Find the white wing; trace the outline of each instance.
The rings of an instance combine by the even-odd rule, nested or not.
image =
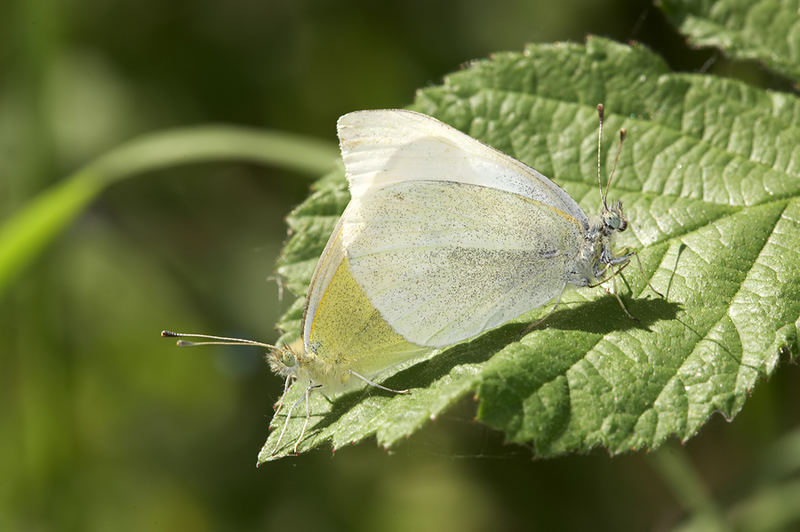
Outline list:
[[[553,182],[532,168],[427,115],[407,110],[370,110],[350,113],[339,118],[337,125],[340,146],[353,200],[357,201],[372,188],[402,182],[421,180],[458,182],[477,185],[522,195],[565,212],[587,227],[588,221],[586,214],[574,200]]]
[[[415,344],[437,347],[449,345],[501,324],[556,297],[564,288],[569,270],[585,241],[581,223],[563,211],[519,195],[481,186],[454,182],[417,180],[397,183],[367,190],[359,201],[351,203],[342,219],[342,242],[352,273],[372,304],[395,331]]]

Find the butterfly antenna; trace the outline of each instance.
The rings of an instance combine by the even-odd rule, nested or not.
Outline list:
[[[177,345],[180,347],[191,347],[209,345],[230,345],[253,346],[262,347],[270,349],[277,349],[273,345],[253,340],[193,333],[182,333],[164,330],[160,333],[162,337],[187,338],[205,339],[210,341],[197,342],[185,340],[178,340]]]
[[[627,130],[624,128],[620,128],[620,140],[617,152],[615,158],[611,173],[607,182],[603,196],[604,205],[605,205],[608,194],[609,187],[614,177],[618,162],[620,158],[622,150],[623,144],[627,134]]]
[[[598,185],[601,193],[601,197],[605,210],[608,210],[606,199],[606,197],[603,193],[603,188],[601,178],[601,148],[602,134],[604,119],[604,107],[602,103],[597,105],[597,110],[599,122],[597,148],[597,175]]]

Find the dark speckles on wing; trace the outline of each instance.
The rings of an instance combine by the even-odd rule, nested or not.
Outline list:
[[[580,251],[584,238],[580,225],[567,215],[548,206],[514,194],[461,183],[420,181],[393,185],[373,192],[351,211],[344,227],[344,242],[354,279],[361,285],[373,305],[396,331],[412,341],[434,346],[445,345],[472,336],[506,321],[553,298],[563,287],[568,265]]]

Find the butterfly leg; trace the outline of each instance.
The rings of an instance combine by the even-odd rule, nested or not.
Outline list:
[[[386,387],[372,381],[361,375],[355,371],[349,370],[349,373],[363,381],[369,385],[383,390],[395,393],[404,394],[409,392],[408,389],[401,390],[397,390]]]
[[[615,265],[623,264],[623,268],[629,264],[631,257],[635,258],[640,272],[645,280],[648,287],[656,294],[663,299],[664,295],[654,288],[644,270],[640,259],[637,252],[631,252],[629,253],[625,252],[624,254],[614,258],[609,261],[608,264]],[[622,268],[616,272],[619,273]]]
[[[304,396],[302,396],[295,401],[289,409],[286,415],[286,420],[283,426],[277,442],[270,456],[276,455],[284,436],[288,426],[289,421],[291,418],[292,413],[295,407],[303,400]]]
[[[612,271],[610,275],[595,283],[587,284],[586,287],[595,287],[600,286],[610,280],[613,283],[611,289],[606,289],[606,293],[612,293],[617,300],[620,306],[627,317],[634,321],[640,321],[630,313],[623,302],[618,293],[616,278],[630,263],[630,258],[635,253],[630,253],[617,257],[613,257],[606,262]],[[614,266],[618,266],[615,270]]]
[[[293,452],[297,455],[297,449],[304,436],[306,430],[310,419],[310,407],[309,402],[310,392],[314,389],[319,388],[323,385],[309,385],[306,389],[304,395],[306,407],[306,418],[304,423],[300,434],[294,445]]]
[[[283,393],[274,407],[275,411],[276,416],[280,411],[283,406],[285,398],[287,394],[294,376],[294,375],[289,374],[286,379]]]
[[[647,284],[650,289],[661,298],[665,300],[665,296],[653,287],[648,277],[645,273],[643,267],[639,258],[638,253],[632,253],[636,260],[641,273]]]
[[[632,320],[638,323],[639,319],[632,315],[627,309],[624,303],[620,297],[618,293],[617,285],[616,280],[616,276],[623,268],[619,268],[616,272],[612,274],[611,278],[612,282],[612,292],[626,316]]]
[[[286,379],[283,393],[278,401],[275,406],[275,412],[274,417],[277,417],[280,413],[284,406],[284,402],[293,380],[295,378],[294,375],[288,375]],[[286,428],[291,412],[290,408],[289,414],[285,423],[280,436],[276,445],[271,454],[274,455],[277,450],[279,446]]]
[[[560,303],[563,294],[566,287],[566,281],[565,281],[554,305],[550,311],[543,317],[537,320],[529,325],[520,333],[520,337],[524,336],[533,329],[542,323],[554,313],[557,309]]]
[[[612,279],[617,275],[621,273],[630,263],[629,259],[629,255],[622,255],[624,256],[617,257],[613,260],[606,263],[611,266],[612,274],[594,283],[590,283],[585,285],[587,287],[592,288],[600,286]],[[612,269],[614,265],[622,265],[616,270]]]

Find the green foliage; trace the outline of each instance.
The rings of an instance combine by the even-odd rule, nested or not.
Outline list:
[[[624,127],[629,131],[609,197],[623,200],[631,227],[616,244],[638,251],[646,274],[667,299],[653,297],[635,266],[625,270],[623,298],[639,323],[629,321],[603,287],[573,292],[542,326],[520,338],[525,326],[550,309],[539,309],[479,337],[433,354],[427,362],[403,368],[385,382],[389,387],[413,389],[407,396],[362,389],[328,401],[318,393],[312,394],[310,423],[301,451],[330,441],[335,449],[374,435],[380,445],[391,448],[464,397],[476,397],[478,419],[504,432],[508,441],[533,445],[537,456],[587,451],[601,445],[611,453],[656,448],[672,436],[688,440],[716,411],[731,420],[740,410],[756,382],[774,372],[780,353],[798,353],[797,326],[800,319],[800,186],[798,160],[800,99],[715,77],[671,73],[658,57],[642,46],[629,47],[594,37],[585,44],[530,45],[523,53],[501,53],[445,78],[443,85],[420,90],[412,108],[434,116],[533,166],[562,186],[589,214],[599,211],[599,193],[595,184],[596,103],[606,104],[606,133]],[[315,262],[348,196],[342,171],[320,180],[316,192],[288,218],[292,235],[278,269],[301,300]],[[305,419],[305,408],[298,406],[275,458],[289,453]],[[290,339],[299,335],[300,304],[295,305],[281,323]],[[603,167],[607,174],[613,163],[614,135],[605,135]],[[280,431],[273,431],[258,459],[270,459]],[[300,397],[302,384],[291,389],[287,405]],[[285,418],[280,415],[271,425],[281,427]]]
[[[154,2],[10,1],[0,13],[0,124],[0,399],[0,530],[137,530],[274,529],[291,525],[306,530],[385,530],[666,529],[682,521],[686,529],[783,530],[797,526],[800,459],[800,367],[789,364],[759,386],[733,424],[716,415],[688,445],[667,444],[657,451],[610,458],[604,451],[533,461],[529,449],[502,445],[507,433],[473,421],[473,389],[431,424],[424,415],[452,396],[423,388],[422,414],[405,407],[380,430],[408,429],[418,420],[428,425],[390,456],[371,444],[355,446],[331,460],[329,446],[255,470],[250,457],[263,442],[270,408],[283,382],[269,374],[257,349],[179,350],[155,334],[164,326],[272,340],[271,326],[286,308],[269,278],[285,232],[283,215],[307,194],[304,174],[319,177],[335,158],[335,117],[355,109],[404,106],[416,87],[427,87],[463,61],[534,41],[580,40],[588,33],[607,35],[619,42],[642,39],[682,70],[698,68],[709,52],[691,52],[662,18],[631,2],[517,2],[500,8],[489,2],[446,2],[420,3],[296,2]],[[692,177],[675,174],[685,135],[716,147],[732,133],[723,155],[753,140],[750,161],[795,177],[795,98],[713,82],[678,104],[657,102],[653,108],[674,118],[665,137],[631,135],[625,153],[628,176],[615,194],[645,190],[630,177],[672,175],[674,208],[641,198],[632,223],[644,246],[682,222],[687,233],[706,227],[703,210],[727,206],[690,203]],[[465,100],[485,101],[485,93],[467,72],[449,77],[460,84],[464,97],[449,119],[556,177],[594,214],[594,102],[606,102],[615,123],[606,131],[606,154],[614,152],[613,129],[632,117],[614,113],[637,95],[621,83],[580,108],[575,120],[585,131],[578,146],[544,118],[541,125],[506,131],[479,121],[485,110],[463,110]],[[291,218],[296,232],[281,266],[294,293],[302,294],[329,229],[348,197],[339,170],[317,184],[316,198]],[[527,347],[511,340],[522,319],[397,374],[393,379],[446,389],[445,375],[476,370],[477,391],[493,354]],[[562,334],[596,333],[602,346],[609,330],[641,333],[600,290],[579,296],[540,329]],[[779,26],[797,18],[780,3],[714,2],[712,10],[733,10],[763,59],[787,56]],[[658,283],[673,279],[668,301],[625,296],[645,327],[698,311],[697,305],[682,307],[674,289],[686,281],[649,263]],[[203,123],[266,127],[324,137],[329,145],[315,158],[295,141],[255,143],[227,128],[163,129]],[[369,389],[327,402],[314,394],[317,431],[346,414],[355,434],[377,424],[355,417],[364,398],[394,399]],[[541,70],[513,76],[545,86],[551,75],[562,77],[548,97],[570,114],[569,97],[592,87],[575,87],[567,67],[540,62]],[[508,416],[539,414],[544,430],[554,430],[562,402],[529,401]],[[417,107],[447,117],[444,87],[424,91]],[[299,298],[281,322],[289,337],[297,334],[303,302]],[[788,291],[775,309],[768,291],[764,311],[785,313],[797,296]],[[711,149],[698,172],[715,171],[727,162]],[[602,67],[591,83],[620,82],[616,68]],[[740,69],[735,60],[710,66],[726,77]],[[658,153],[653,169],[635,164],[652,149]],[[638,296],[636,264],[624,272]],[[710,126],[685,133],[679,128],[704,121]],[[301,176],[264,167],[260,163],[298,170]],[[776,81],[770,76],[750,76],[753,84]],[[798,351],[789,343],[780,352],[789,358]],[[764,5],[783,15],[765,18]],[[556,393],[566,378],[548,385]],[[110,186],[120,178],[149,174]],[[739,170],[729,165],[725,182]],[[349,435],[341,423],[340,442]]]
[[[715,46],[736,59],[751,59],[761,61],[771,68],[795,80],[800,79],[800,27],[797,7],[794,3],[775,0],[701,0],[660,0],[659,4],[670,19],[689,37],[691,42],[698,46]]]
[[[46,247],[48,243],[70,224],[96,196],[108,186],[122,179],[177,165],[220,160],[240,160],[279,166],[306,174],[317,173],[327,168],[333,156],[333,148],[321,141],[281,132],[256,131],[245,128],[208,126],[175,130],[146,135],[111,151],[45,191],[28,203],[0,226],[0,296],[18,273]]]

